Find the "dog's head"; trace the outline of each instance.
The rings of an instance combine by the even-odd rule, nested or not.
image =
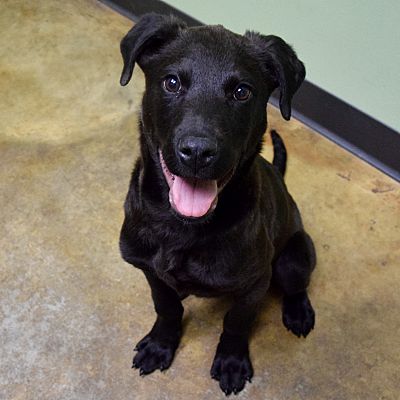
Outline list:
[[[170,189],[170,202],[176,212],[185,218],[200,218],[212,212],[216,206],[218,195],[238,168],[257,154],[266,126],[266,107],[269,96],[275,88],[280,88],[280,109],[283,117],[288,120],[291,114],[291,99],[304,79],[305,68],[290,46],[277,36],[264,36],[249,31],[243,36],[232,33],[221,26],[210,26],[189,28],[177,18],[148,13],[128,33],[121,42],[121,51],[124,62],[120,83],[125,86],[130,80],[135,63],[141,67],[146,77],[146,88],[143,99],[142,112],[142,123],[147,143],[153,156],[160,165]]]

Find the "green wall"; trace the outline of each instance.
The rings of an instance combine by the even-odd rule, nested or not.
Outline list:
[[[222,24],[227,28],[242,34],[247,28],[267,34],[277,34],[293,45],[306,67],[308,80],[396,130],[400,130],[400,0],[296,0],[165,0],[171,5],[207,24]]]

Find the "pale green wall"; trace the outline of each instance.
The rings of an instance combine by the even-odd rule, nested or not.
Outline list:
[[[301,59],[305,62],[308,80],[340,98],[398,131],[400,130],[400,0],[220,0],[165,0],[171,5],[207,24],[222,24],[227,28],[242,34],[247,28],[267,34],[277,34],[293,45]]]

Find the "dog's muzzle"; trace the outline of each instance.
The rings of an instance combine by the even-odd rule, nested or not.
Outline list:
[[[201,218],[213,212],[217,205],[218,199],[218,195],[233,175],[233,169],[221,180],[214,180],[194,178],[185,178],[172,174],[168,168],[165,162],[161,151],[159,151],[160,164],[165,178],[170,189],[169,194],[169,200],[172,207],[177,213],[186,218]]]

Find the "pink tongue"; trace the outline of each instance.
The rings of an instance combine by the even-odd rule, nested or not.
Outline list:
[[[217,180],[203,180],[192,178],[184,178],[177,176],[175,177],[170,190],[170,194],[175,207],[180,214],[190,217],[200,217],[204,215],[208,212],[217,196]]]

